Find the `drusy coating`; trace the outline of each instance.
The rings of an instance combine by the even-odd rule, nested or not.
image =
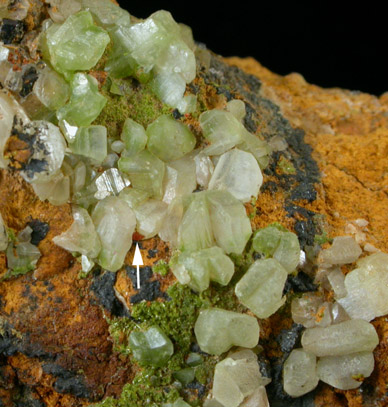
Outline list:
[[[174,352],[173,344],[166,334],[157,326],[153,326],[144,332],[136,331],[132,332],[129,337],[129,344],[131,351],[136,359],[142,364],[156,366],[162,366],[166,364],[168,360]]]

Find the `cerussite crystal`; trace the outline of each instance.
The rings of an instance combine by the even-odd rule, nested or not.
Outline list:
[[[277,260],[273,259],[264,259],[255,261],[235,287],[235,292],[240,302],[246,306],[256,315],[260,318],[267,318],[278,310],[284,303],[286,299],[282,295],[287,276],[287,272]]]
[[[323,328],[319,327],[308,329],[302,334],[302,345],[305,350],[314,354],[319,357],[326,356],[335,356],[346,355],[351,353],[372,351],[378,345],[379,341],[376,331],[373,325],[363,320],[358,320],[354,319]]]
[[[210,308],[201,311],[194,328],[196,338],[201,349],[206,352],[215,355],[219,355],[227,351],[233,346],[240,346],[248,348],[252,348],[258,344],[260,329],[257,320],[253,317],[248,315],[216,308]]]
[[[329,356],[320,358],[317,365],[317,372],[320,380],[334,387],[342,390],[346,390],[358,388],[362,383],[362,379],[369,377],[374,369],[374,358],[372,352],[360,352],[342,356]]]
[[[144,332],[138,331],[132,332],[129,337],[129,345],[134,357],[142,364],[156,366],[164,366],[172,355],[174,351],[173,345],[171,341],[163,331],[158,326],[153,326]]]
[[[319,379],[317,375],[316,356],[301,349],[294,349],[285,362],[283,368],[283,384],[285,392],[294,397],[299,397],[311,391],[317,386]]]

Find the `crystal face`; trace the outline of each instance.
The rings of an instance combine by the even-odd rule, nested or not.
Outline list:
[[[87,157],[91,159],[96,163],[102,163],[107,155],[107,129],[103,126],[91,126],[87,127],[81,127],[77,132],[73,141],[69,145],[69,147],[73,153]]]
[[[127,118],[124,123],[123,129],[121,135],[121,139],[124,143],[125,147],[125,151],[124,155],[131,156],[135,155],[140,152],[144,149],[147,143],[147,136],[144,127],[140,124],[129,118]]]
[[[216,308],[210,308],[201,311],[195,325],[194,329],[196,338],[201,349],[205,352],[215,355],[219,355],[227,351],[233,346],[239,346],[248,348],[252,348],[258,344],[260,329],[256,318],[248,315]]]
[[[0,251],[4,251],[7,248],[8,244],[8,236],[4,222],[0,212]]]
[[[156,366],[164,366],[172,355],[174,351],[173,345],[171,341],[163,331],[158,326],[153,326],[144,332],[136,331],[132,332],[129,337],[129,346],[135,358],[142,364]]]

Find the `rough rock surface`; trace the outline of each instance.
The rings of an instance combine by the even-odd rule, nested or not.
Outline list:
[[[272,153],[269,167],[264,171],[264,182],[257,203],[245,205],[255,227],[263,227],[273,222],[279,222],[297,233],[302,247],[313,244],[315,235],[341,236],[352,219],[363,218],[370,223],[364,231],[366,241],[381,250],[388,251],[388,219],[385,211],[388,206],[388,176],[386,158],[388,151],[388,93],[380,97],[338,89],[323,89],[305,82],[300,74],[292,74],[282,77],[270,72],[253,59],[221,58],[212,54],[209,65],[199,62],[197,79],[189,86],[207,108],[224,107],[231,98],[241,98],[246,104],[245,125],[249,131],[259,134],[267,140],[276,135],[282,136],[290,146],[285,151]],[[137,371],[113,347],[105,317],[128,312],[116,302],[118,292],[129,310],[134,302],[163,300],[165,290],[174,280],[171,272],[163,277],[144,266],[144,284],[138,293],[131,269],[118,271],[115,282],[105,283],[103,294],[98,289],[101,276],[98,272],[83,279],[78,277],[80,266],[69,253],[52,243],[52,238],[67,230],[72,221],[70,205],[56,207],[38,199],[30,186],[14,172],[0,170],[0,209],[6,224],[17,232],[32,222],[41,222],[48,226],[35,240],[42,254],[35,272],[0,282],[0,406],[84,406],[110,395],[119,396],[124,384],[131,381]],[[320,384],[314,394],[292,400],[281,390],[281,368],[290,351],[299,345],[301,331],[298,325],[293,325],[289,313],[277,314],[261,322],[261,343],[266,349],[262,365],[270,364],[271,384],[268,389],[271,406],[338,407],[385,406],[388,402],[386,388],[388,381],[388,326],[384,316],[373,320],[381,342],[374,352],[376,363],[375,372],[356,390],[342,391]],[[166,244],[155,238],[140,243],[146,266],[151,266],[161,259],[168,259],[170,254]],[[38,1],[35,11],[26,18],[26,27],[31,31],[45,12]],[[288,293],[302,291],[310,283],[290,276],[287,286]],[[196,116],[188,115],[180,119],[190,126],[196,135],[200,130]],[[5,254],[0,253],[0,277],[4,275],[6,268]],[[106,77],[104,72],[96,70],[92,73],[103,83]],[[133,257],[133,248],[126,257],[128,267]],[[27,57],[21,55],[15,65]]]

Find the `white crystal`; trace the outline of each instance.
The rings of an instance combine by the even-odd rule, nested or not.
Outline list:
[[[194,158],[196,168],[196,172],[197,182],[200,186],[204,188],[208,188],[209,182],[212,175],[214,171],[214,166],[210,158],[206,155],[200,151],[196,150]]]
[[[70,180],[69,176],[65,176],[62,172],[58,172],[60,173],[55,174],[51,179],[45,182],[33,183],[32,186],[35,193],[39,198],[39,199],[43,201],[47,199],[51,204],[58,206],[64,204],[68,202],[70,197]]]
[[[230,192],[234,197],[244,202],[249,202],[253,195],[255,198],[258,194],[263,181],[263,177],[259,166],[254,156],[250,153],[238,149],[234,149],[221,155],[209,183],[209,189],[226,190]]]
[[[130,185],[130,183],[127,179],[123,178],[119,171],[115,168],[110,168],[102,173],[102,174],[95,179],[95,183],[98,191],[94,194],[97,199],[103,199],[107,196],[112,195],[117,195],[126,187]]]
[[[374,358],[372,352],[360,352],[342,356],[329,356],[320,358],[317,365],[317,371],[320,380],[336,388],[343,390],[348,390],[358,388],[362,383],[362,379],[369,377],[373,371],[374,367]]]
[[[335,294],[335,298],[339,299],[340,298],[344,297],[347,295],[347,291],[345,285],[345,276],[342,272],[340,268],[337,268],[331,271],[330,271],[327,277],[330,284]]]
[[[259,386],[256,390],[241,403],[239,407],[270,407],[270,405],[268,399],[266,390],[264,386]]]
[[[87,273],[93,269],[95,263],[86,256],[84,255],[81,256],[81,261],[82,271],[86,273]]]
[[[283,384],[285,392],[294,397],[299,397],[313,390],[318,384],[319,379],[317,375],[317,369],[316,356],[302,349],[293,349],[284,364],[283,369]]]
[[[166,104],[172,107],[178,107],[182,102],[186,88],[186,83],[182,76],[176,73],[161,73],[156,76],[152,82],[152,86],[157,96]]]
[[[147,239],[152,237],[158,234],[162,226],[167,211],[168,205],[164,202],[159,201],[155,200],[149,200],[143,203],[142,203],[134,208],[135,213],[137,222],[137,231]]]
[[[329,249],[324,250],[320,253],[319,260],[322,263],[332,265],[338,265],[349,264],[355,262],[361,254],[362,252],[361,248],[353,238],[349,236],[342,236],[334,238],[332,245]]]
[[[170,243],[172,248],[177,248],[178,244],[178,232],[180,224],[182,220],[184,211],[182,202],[181,197],[173,200],[170,204],[162,226],[159,232],[159,237],[164,241]]]

